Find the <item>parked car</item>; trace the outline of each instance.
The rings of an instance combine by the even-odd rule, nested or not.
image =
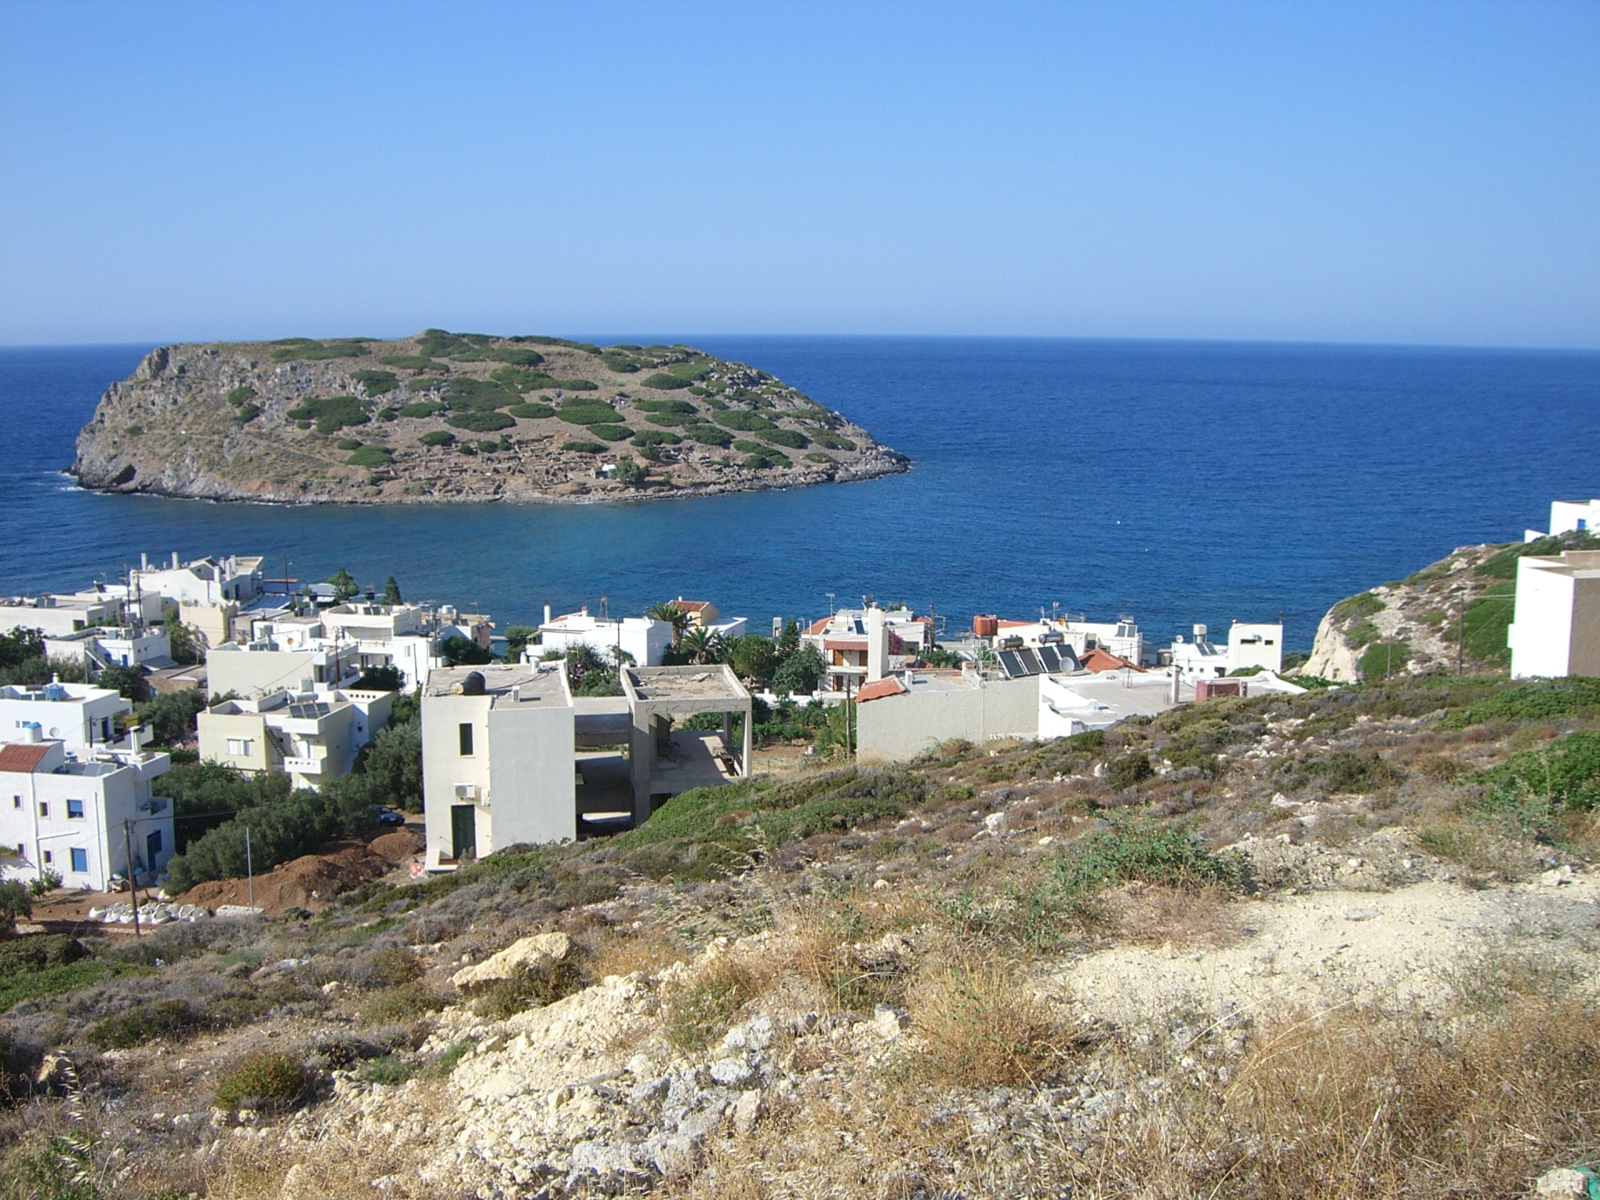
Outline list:
[[[382,824],[392,826],[405,825],[406,819],[404,814],[387,806],[373,806],[373,813],[376,819]]]

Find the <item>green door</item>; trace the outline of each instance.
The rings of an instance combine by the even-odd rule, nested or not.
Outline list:
[[[453,857],[458,861],[465,857],[475,857],[475,813],[473,805],[453,805],[451,811],[452,823]]]

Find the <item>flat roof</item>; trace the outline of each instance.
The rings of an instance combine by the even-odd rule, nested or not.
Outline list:
[[[566,708],[572,705],[564,679],[564,673],[561,669],[542,670],[535,664],[516,663],[438,668],[429,672],[425,689],[425,696],[446,696],[471,673],[478,673],[484,678],[485,694],[491,697],[491,709],[521,707]],[[520,689],[517,698],[512,695],[512,688]]]
[[[725,665],[701,666],[631,667],[625,671],[626,690],[641,701],[673,701],[682,700],[703,701],[724,700],[742,702],[748,701],[749,693]]]

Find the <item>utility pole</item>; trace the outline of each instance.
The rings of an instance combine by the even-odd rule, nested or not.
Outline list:
[[[852,719],[853,715],[851,703],[853,676],[846,675],[845,725],[847,760],[853,757]]]
[[[136,874],[133,857],[131,851],[131,820],[125,818],[124,825],[126,866],[129,880],[135,936],[140,936],[140,930]]]
[[[1458,614],[1458,629],[1456,674],[1459,678],[1463,672],[1464,644],[1464,594],[1458,590],[1457,594]]]
[[[245,825],[245,844],[247,864],[247,888],[248,906],[254,910],[253,893],[253,877],[251,851],[250,830],[248,825]]]

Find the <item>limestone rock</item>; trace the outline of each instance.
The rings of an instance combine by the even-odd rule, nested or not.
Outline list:
[[[452,985],[463,990],[512,979],[526,973],[537,972],[565,959],[571,948],[571,939],[565,933],[547,933],[524,937],[481,962],[457,971],[451,978]]]
[[[1587,1178],[1583,1172],[1569,1168],[1560,1168],[1546,1173],[1539,1178],[1535,1187],[1535,1195],[1539,1197],[1561,1198],[1561,1200],[1580,1200],[1587,1195]]]

